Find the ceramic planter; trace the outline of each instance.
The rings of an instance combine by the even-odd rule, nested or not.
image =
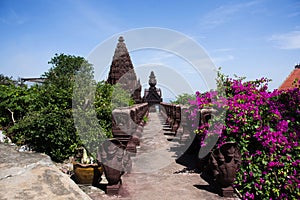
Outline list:
[[[96,185],[98,184],[103,171],[102,167],[97,164],[84,164],[76,162],[73,162],[73,168],[75,181],[79,184]]]

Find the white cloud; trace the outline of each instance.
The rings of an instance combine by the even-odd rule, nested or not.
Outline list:
[[[214,28],[231,20],[236,13],[243,11],[243,10],[256,4],[258,2],[254,1],[252,1],[250,2],[237,4],[231,5],[233,4],[228,5],[224,5],[220,6],[212,11],[208,13],[202,18],[201,23],[205,28]]]
[[[81,19],[82,17],[87,24],[86,26],[88,27],[92,26],[93,28],[99,32],[100,29],[102,32],[111,34],[112,33],[118,32],[121,30],[119,24],[121,23],[119,18],[117,17],[116,13],[112,8],[105,5],[106,4],[101,4],[101,7],[96,7],[91,4],[89,4],[84,1],[74,1],[75,8],[77,8],[77,11],[80,16]],[[73,19],[73,14],[72,17]]]
[[[270,39],[269,40],[275,43],[276,47],[280,48],[281,49],[300,49],[300,31],[291,31],[291,32],[280,34],[276,34],[272,35]]]
[[[226,56],[221,56],[212,58],[214,62],[216,65],[220,65],[225,62],[228,61],[234,60],[235,57],[232,55],[224,55]]]
[[[234,50],[234,48],[218,48],[220,49],[216,49],[211,52],[230,52]]]

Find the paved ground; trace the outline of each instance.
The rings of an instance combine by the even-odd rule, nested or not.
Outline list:
[[[185,155],[181,155],[185,148],[180,145],[179,140],[170,135],[168,131],[164,131],[162,124],[164,120],[158,113],[150,113],[148,123],[144,129],[140,147],[137,154],[133,159],[133,169],[131,173],[127,174],[122,177],[123,183],[121,194],[120,196],[108,196],[102,193],[97,195],[97,191],[89,191],[91,196],[94,200],[101,199],[125,199],[148,200],[156,200],[161,199],[165,200],[200,199],[214,200],[223,199],[213,192],[211,186],[201,178],[199,173],[195,173],[191,169],[195,168],[193,156]],[[182,157],[178,160],[181,164],[176,163],[176,159],[181,156]]]

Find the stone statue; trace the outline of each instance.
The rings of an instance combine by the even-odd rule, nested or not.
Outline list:
[[[233,191],[232,184],[233,184],[236,173],[241,163],[241,154],[238,148],[236,143],[230,142],[223,144],[220,148],[213,151],[210,158],[210,165],[214,175],[215,181],[220,190],[221,194],[221,196],[228,197],[232,197],[233,195]]]
[[[153,71],[151,71],[149,78],[149,84],[151,87],[155,87],[157,82],[156,79],[156,78]]]
[[[97,159],[99,164],[103,167],[104,171],[104,173],[108,182],[108,185],[106,191],[107,194],[118,194],[118,192],[120,188],[122,183],[121,181],[121,177],[125,172],[129,172],[131,171],[132,163],[130,156],[125,149],[125,146],[120,143],[118,139],[111,139],[103,142],[98,151]]]

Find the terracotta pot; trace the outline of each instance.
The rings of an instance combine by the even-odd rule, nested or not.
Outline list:
[[[73,162],[73,168],[75,181],[79,184],[97,185],[99,182],[99,180],[103,172],[103,171],[102,167],[97,164],[84,164],[76,162]]]

